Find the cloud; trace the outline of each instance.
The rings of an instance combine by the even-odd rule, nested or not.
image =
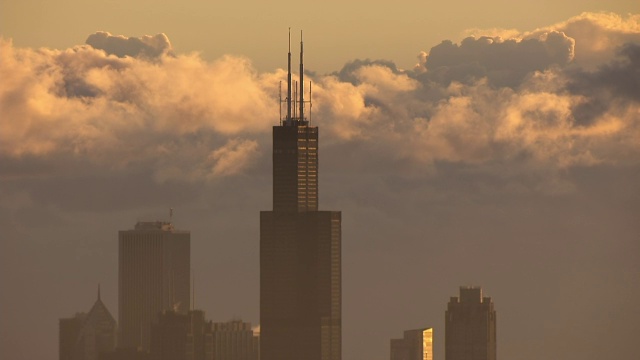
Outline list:
[[[499,86],[518,86],[525,76],[535,71],[542,71],[554,65],[567,65],[574,57],[574,40],[568,37],[563,33],[553,31],[541,34],[538,38],[530,38],[523,40],[483,36],[478,38],[470,37],[464,39],[459,46],[449,41],[444,41],[431,49],[428,55],[422,55],[424,69],[417,70],[428,70],[431,79],[446,84],[455,81],[466,83],[472,83],[478,79],[486,77],[490,83]]]
[[[0,87],[0,110],[3,120],[0,124],[0,159],[41,158],[53,163],[55,159],[74,159],[80,163],[123,170],[145,163],[160,175],[169,161],[180,161],[187,167],[200,168],[209,163],[208,157],[211,152],[225,147],[231,137],[246,145],[265,134],[270,124],[264,114],[271,114],[277,119],[277,103],[272,98],[279,74],[258,75],[247,59],[227,56],[210,63],[195,55],[161,56],[154,62],[129,57],[121,58],[106,55],[103,51],[83,46],[65,50],[15,48],[11,41],[0,40],[0,73],[5,80]],[[222,177],[234,172],[228,169],[201,172]],[[252,155],[246,151],[237,154],[235,159],[241,164],[240,155]],[[193,173],[187,172],[184,179],[191,181]],[[181,154],[190,154],[189,158],[181,158]]]
[[[640,14],[631,14],[623,15],[603,12],[599,13],[585,12],[579,15],[574,16],[564,21],[551,25],[530,31],[522,31],[514,29],[480,29],[476,28],[465,31],[464,35],[478,38],[483,36],[507,38],[521,40],[536,39],[551,32],[560,32],[573,39],[576,44],[573,62],[577,65],[593,70],[599,66],[609,62],[623,43],[640,43]]]
[[[140,37],[127,37],[120,35],[115,36],[107,32],[100,31],[89,35],[85,43],[96,49],[104,50],[107,54],[119,57],[139,57],[151,59],[161,57],[162,55],[173,54],[171,44],[167,36],[163,33],[152,36],[147,35]]]
[[[638,43],[623,43],[636,35],[632,17],[612,27],[627,37],[614,37],[610,46],[622,49],[596,68],[582,67],[576,60],[584,45],[563,31],[579,20],[575,18],[559,25],[531,32],[519,38],[470,37],[457,44],[447,40],[420,54],[418,68],[404,71],[388,60],[356,60],[345,65],[339,72],[327,75],[307,74],[313,85],[313,106],[307,113],[321,129],[323,152],[334,154],[334,150],[349,154],[331,160],[349,171],[374,172],[389,169],[406,174],[427,174],[442,163],[462,164],[492,172],[509,168],[508,174],[526,174],[558,188],[567,169],[604,165],[637,166],[639,160],[640,128],[638,121]],[[0,88],[0,111],[6,121],[0,122],[0,160],[8,170],[1,175],[6,179],[28,178],[34,174],[53,176],[60,170],[78,174],[89,168],[107,169],[124,174],[144,168],[154,182],[209,182],[250,172],[268,161],[270,129],[278,120],[278,83],[287,78],[284,70],[258,74],[247,58],[227,55],[208,63],[195,54],[168,55],[169,41],[159,40],[153,62],[148,55],[118,57],[86,45],[64,50],[17,48],[8,40],[0,40],[0,75],[4,80]],[[595,31],[615,31],[603,26],[603,17],[583,15],[579,17]],[[111,39],[109,34],[96,33],[89,37]]]

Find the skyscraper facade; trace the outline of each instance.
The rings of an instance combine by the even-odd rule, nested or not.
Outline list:
[[[164,311],[173,310],[181,314],[186,314],[190,303],[190,232],[176,230],[170,222],[138,222],[133,230],[119,231],[119,320],[120,328],[118,346],[124,348],[135,348],[149,351],[151,324],[158,318],[158,314]]]
[[[496,360],[497,356],[496,335],[496,314],[491,297],[482,297],[482,289],[478,287],[460,287],[460,297],[451,297],[445,315],[445,360]]]
[[[303,52],[301,40],[300,61],[300,77],[298,99],[292,100],[291,53],[289,49],[286,114],[278,126],[273,126],[273,210],[260,213],[260,360],[341,360],[341,211],[318,211],[318,155],[319,143],[318,128],[310,125],[305,115],[304,84]]]
[[[422,329],[408,330],[404,332],[404,337],[401,339],[391,339],[390,346],[390,360],[433,360],[433,328],[424,328]]]

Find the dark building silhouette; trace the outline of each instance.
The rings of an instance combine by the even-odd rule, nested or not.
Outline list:
[[[150,355],[148,352],[140,350],[133,348],[118,348],[113,351],[99,354],[99,360],[150,360]]]
[[[497,356],[496,337],[496,314],[491,298],[482,296],[482,289],[478,287],[460,287],[460,297],[451,297],[445,315],[445,360],[496,360]]]
[[[303,50],[301,40],[300,59],[300,82],[298,99],[292,99],[291,60],[291,50],[288,55],[288,73],[286,105],[286,115],[278,126],[273,126],[273,211],[262,211],[260,215],[260,360],[341,360],[341,211],[318,211],[318,128],[310,125],[305,115],[304,84]]]
[[[78,313],[73,318],[60,319],[59,324],[59,360],[98,360],[101,353],[109,352],[114,350],[116,343],[116,336],[117,326],[116,322],[100,298],[100,290],[98,290],[98,297],[91,310],[87,313]]]
[[[401,339],[391,339],[390,344],[390,360],[433,360],[433,328],[424,328],[422,329],[408,330],[404,332],[404,337]]]
[[[152,322],[156,320],[159,313],[172,309],[181,314],[187,314],[190,298],[190,232],[175,230],[171,222],[138,222],[133,230],[119,231],[119,321],[120,329],[118,347],[150,350],[150,331]]]
[[[259,338],[255,336],[250,324],[237,320],[220,323],[215,323],[205,320],[204,311],[194,310],[184,314],[177,313],[173,311],[166,311],[160,314],[157,321],[151,325],[151,343],[150,360],[259,360]]]
[[[150,346],[151,360],[187,360],[187,339],[190,326],[190,322],[189,315],[177,313],[173,311],[166,311],[158,315],[158,322],[151,325],[151,341]]]
[[[218,360],[259,360],[259,336],[255,334],[250,323],[239,320],[234,320],[226,322],[218,323],[213,323],[212,331],[213,341],[213,359]]]

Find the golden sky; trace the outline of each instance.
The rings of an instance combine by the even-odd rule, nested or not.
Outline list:
[[[445,39],[459,42],[468,28],[495,28],[531,30],[561,21],[585,11],[597,12],[608,11],[623,14],[640,12],[640,3],[636,1],[618,0],[555,1],[551,0],[527,1],[498,0],[478,1],[442,1],[436,2],[420,0],[293,1],[289,0],[261,1],[209,1],[203,0],[161,1],[100,0],[96,1],[74,0],[47,1],[43,0],[4,0],[0,6],[0,36],[13,39],[17,46],[66,48],[83,43],[88,35],[96,31],[107,31],[115,35],[136,36],[166,33],[178,52],[199,51],[207,59],[213,59],[225,54],[245,55],[249,57],[260,71],[283,67],[282,50],[286,48],[286,31],[289,26],[296,30],[293,39],[297,41],[297,30],[304,29],[309,57],[309,69],[324,72],[337,71],[345,62],[358,58],[388,59],[405,68],[413,67],[416,55]]]

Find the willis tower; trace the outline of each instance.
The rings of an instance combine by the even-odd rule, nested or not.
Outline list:
[[[280,116],[280,125],[273,127],[273,210],[260,212],[260,296],[261,360],[341,360],[341,211],[318,211],[318,154],[319,144],[318,127],[311,125],[305,115],[305,105],[311,102],[304,100],[304,75],[302,38],[300,44],[300,82],[292,87],[291,70],[291,47],[289,38],[287,97],[281,104],[286,103],[286,116]]]

